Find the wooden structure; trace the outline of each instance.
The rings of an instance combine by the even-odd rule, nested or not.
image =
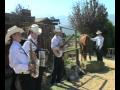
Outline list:
[[[54,35],[53,31],[55,28],[55,24],[56,26],[59,22],[59,19],[52,20],[46,17],[47,18],[39,18],[35,19],[35,23],[39,25],[40,28],[42,28],[42,34],[39,36],[38,41],[39,42],[40,42],[39,46],[40,44],[40,47],[47,49],[51,48],[50,47],[50,43],[51,39],[53,36]]]
[[[28,26],[32,24],[33,22],[34,24],[35,18],[34,16],[31,16],[31,11],[26,9],[22,9],[24,10],[21,10],[21,14],[19,15],[18,15],[14,13],[5,13],[5,31],[7,31],[7,29],[14,25],[16,25],[22,28],[25,28],[23,27]]]
[[[52,18],[50,19],[46,17],[47,18],[37,18],[36,20],[34,16],[31,16],[31,11],[26,9],[24,9],[20,11],[22,12],[18,15],[14,13],[5,13],[5,35],[6,33],[8,28],[9,28],[14,25],[16,25],[24,29],[25,31],[24,35],[26,39],[27,38],[27,34],[30,26],[32,25],[30,24],[34,24],[34,23],[39,25],[40,28],[42,28],[42,33],[39,37],[38,40],[38,44],[40,47],[41,48],[47,49],[51,52],[50,44],[51,40],[51,38],[52,38],[54,34],[53,31],[55,27],[55,25],[58,25],[59,21],[59,19]],[[6,65],[4,66],[8,65],[9,61],[8,63],[8,54],[9,46],[11,45],[5,45],[5,63]],[[51,53],[50,54],[51,56]]]
[[[114,57],[115,53],[115,48],[107,48],[107,55],[106,56],[111,58]]]
[[[53,56],[52,58],[53,54],[51,48],[51,40],[54,34],[53,32],[55,28],[56,27],[54,26],[59,24],[59,19],[50,19],[46,17],[47,18],[39,18],[35,19],[35,23],[39,25],[40,28],[42,28],[42,33],[38,38],[38,45],[40,48],[47,49],[49,50],[49,54],[48,57],[50,62],[47,62],[50,64],[51,63],[51,59],[52,60],[53,60]]]
[[[14,13],[5,13],[5,34],[6,36],[7,29],[13,26],[14,25],[16,25],[24,29],[25,30],[26,30],[25,27],[27,27],[31,25],[33,22],[34,24],[35,18],[34,16],[31,16],[31,11],[26,9],[22,9],[24,10],[21,10],[21,14],[19,15],[18,15]],[[8,63],[8,54],[9,46],[11,45],[5,45],[5,66],[8,65],[9,61]]]

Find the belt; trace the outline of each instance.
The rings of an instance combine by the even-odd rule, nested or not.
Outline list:
[[[21,74],[29,74],[29,72],[20,72],[22,73],[18,73]]]

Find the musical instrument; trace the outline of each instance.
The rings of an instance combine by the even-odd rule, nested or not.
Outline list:
[[[68,42],[69,40],[73,38],[74,34],[66,41],[65,42],[62,46],[56,48],[52,48],[52,50],[55,56],[57,57],[61,57],[63,55],[64,47]]]
[[[33,70],[30,69],[30,74],[33,78],[37,78],[39,75],[39,63],[40,63],[39,59],[36,58],[34,61],[33,55],[32,44],[30,41],[30,60],[29,64],[30,66],[33,65],[35,66],[35,69]]]
[[[39,56],[38,54],[40,62],[39,66],[42,67],[46,67],[46,63],[48,56],[46,55],[46,51],[42,50],[40,51],[38,51]]]
[[[36,50],[35,51],[37,55],[37,57],[39,60],[39,66],[42,67],[46,67],[46,64],[45,66],[47,59],[47,53],[49,53],[48,49],[46,49],[38,48],[38,47],[30,38],[30,42],[34,44],[37,48]]]

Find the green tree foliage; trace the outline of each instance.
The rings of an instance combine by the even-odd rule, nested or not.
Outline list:
[[[14,12],[10,12],[17,15],[21,15],[22,11],[21,13],[22,9],[23,9],[25,8],[21,5],[19,3],[16,7]]]
[[[74,4],[72,10],[73,8],[71,15],[69,15],[69,19],[72,27],[76,30],[79,31],[80,34],[86,33],[90,35],[92,37],[96,36],[96,32],[97,30],[101,30],[103,33],[104,39],[105,37],[104,45],[103,50],[104,48],[104,56],[107,52],[107,48],[114,48],[115,41],[114,43],[115,35],[115,29],[113,25],[108,19],[107,16],[108,18],[108,11],[107,13],[106,9],[104,5],[99,3],[98,0],[91,0],[87,1],[87,0],[83,3],[79,2],[77,2]]]
[[[74,28],[80,32],[81,34],[84,33],[91,34],[95,34],[95,32],[99,29],[104,31],[104,26],[107,21],[107,16],[108,14],[104,5],[100,4],[99,4],[97,0],[90,0],[88,3],[87,0],[81,8],[80,2],[75,2],[77,3],[73,6],[73,10],[71,15],[69,16],[70,22],[73,28]]]
[[[106,55],[107,52],[107,48],[115,48],[115,28],[112,23],[108,20],[109,21],[105,23],[105,27],[104,38],[105,38],[104,45],[104,51]]]

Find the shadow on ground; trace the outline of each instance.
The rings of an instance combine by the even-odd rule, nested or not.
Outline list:
[[[92,73],[106,73],[111,70],[114,70],[114,68],[111,68],[107,66],[106,67],[104,62],[93,61],[89,61],[86,65],[86,71]]]

